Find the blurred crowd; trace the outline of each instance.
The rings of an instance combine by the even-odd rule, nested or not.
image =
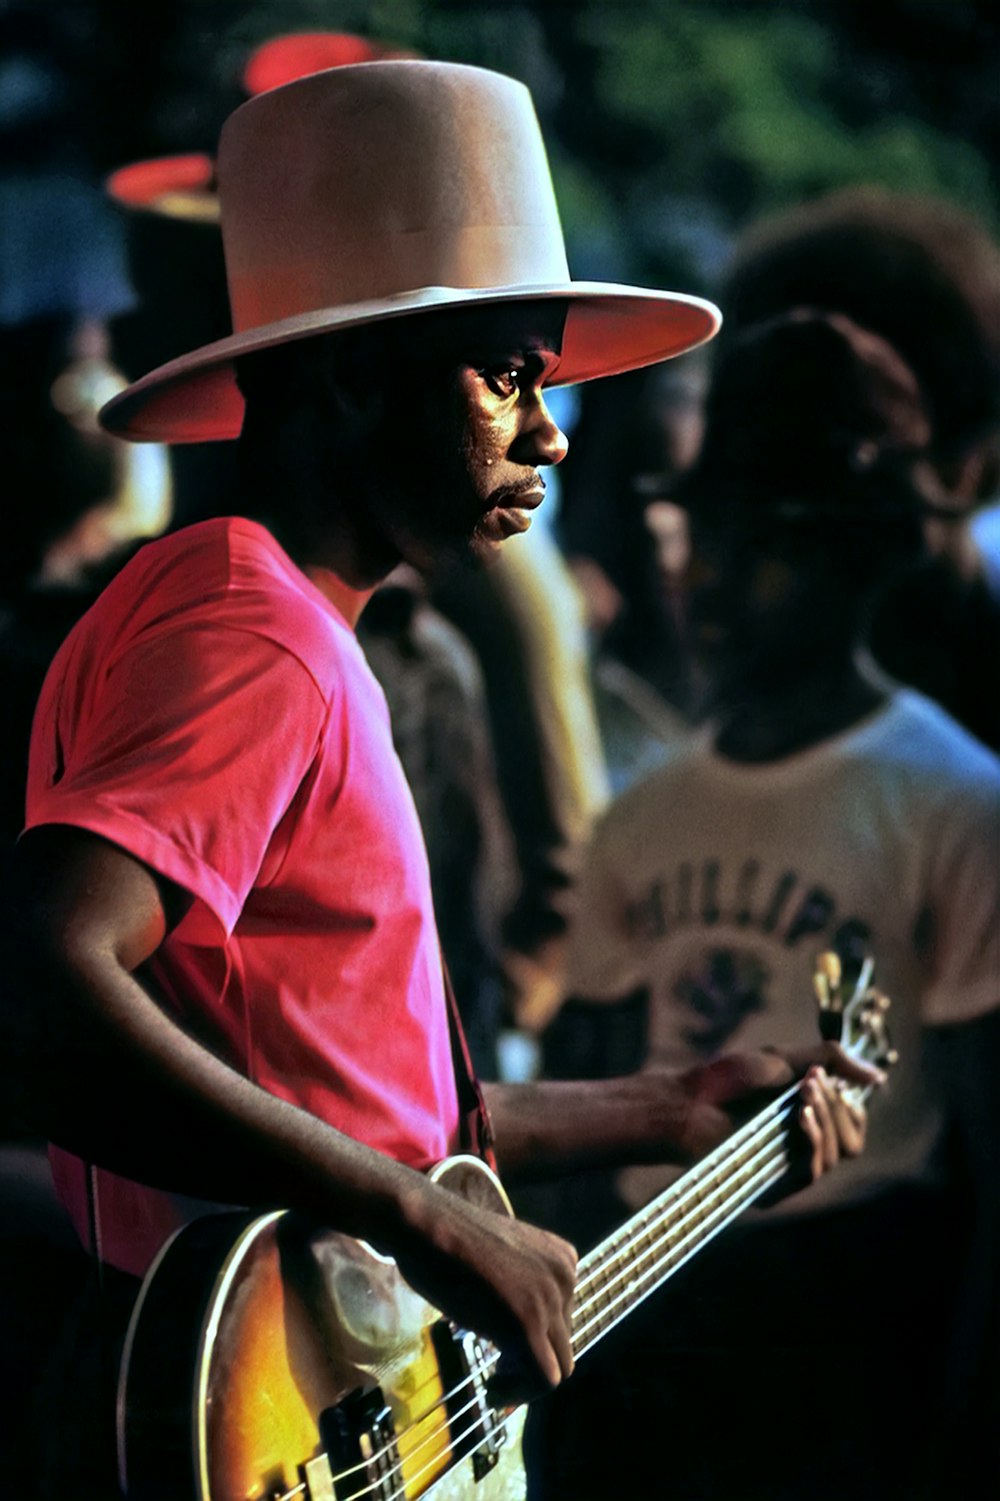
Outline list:
[[[571,448],[529,533],[510,542],[491,569],[424,579],[400,570],[373,599],[358,633],[390,706],[395,739],[426,836],[442,943],[479,1073],[487,1077],[583,1076],[705,1061],[728,1046],[809,1040],[817,1030],[810,977],[817,952],[834,949],[848,978],[873,953],[900,1055],[884,1099],[873,1101],[869,1152],[826,1189],[750,1219],[683,1273],[636,1331],[627,1325],[537,1414],[528,1438],[535,1501],[633,1495],[726,1498],[980,1496],[999,1483],[989,1417],[1000,1397],[998,1090],[991,1066],[1000,1059],[1000,252],[985,229],[950,204],[857,187],[747,227],[714,294],[727,321],[715,346],[674,363],[555,395]],[[171,451],[113,441],[96,424],[102,402],[161,356],[152,307],[198,328],[187,346],[222,332],[221,258],[211,211],[211,162],[142,164],[101,192],[47,150],[44,89],[34,111],[3,126],[0,331],[6,400],[2,465],[12,512],[0,576],[0,660],[6,708],[0,733],[0,837],[8,848],[20,831],[30,717],[46,668],[62,638],[122,562],[147,538],[232,505],[227,445]],[[1,1105],[5,1350],[36,1367],[61,1306],[53,1291],[70,1237],[48,1197],[44,1154]],[[596,1175],[524,1196],[525,1211],[589,1246],[664,1184],[640,1164],[615,1180]],[[822,1390],[801,1391],[806,1318],[819,1307],[829,1347]]]

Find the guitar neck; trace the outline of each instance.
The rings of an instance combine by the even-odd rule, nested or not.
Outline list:
[[[791,1130],[798,1099],[798,1086],[791,1087],[579,1261],[572,1327],[572,1347],[575,1358],[588,1350],[713,1238],[721,1230],[780,1180],[789,1167]]]
[[[742,1212],[780,1181],[790,1166],[793,1123],[799,1100],[799,1086],[794,1084],[587,1255],[579,1262],[572,1323],[572,1348],[575,1359],[588,1350]],[[814,979],[823,1036],[836,1040],[853,1059],[888,1066],[897,1060],[885,1022],[890,1000],[870,984],[875,961],[866,956],[848,999],[843,991],[840,961],[834,953],[820,955]],[[867,1100],[871,1086],[854,1085],[846,1094],[857,1105]]]

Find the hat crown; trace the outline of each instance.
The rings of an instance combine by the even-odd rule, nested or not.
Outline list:
[[[501,75],[465,65],[406,60],[357,64],[312,75],[251,99],[228,119],[220,141],[218,175],[233,327],[237,333],[321,309],[388,299],[429,287],[476,288],[553,285],[568,280],[564,243],[543,141],[529,92],[521,83]]]

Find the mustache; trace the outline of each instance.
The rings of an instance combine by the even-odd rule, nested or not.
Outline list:
[[[489,498],[491,507],[500,506],[507,502],[516,502],[519,497],[529,494],[536,494],[540,491],[544,494],[546,487],[544,478],[539,474],[503,485],[492,491]]]

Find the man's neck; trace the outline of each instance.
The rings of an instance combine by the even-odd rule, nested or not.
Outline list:
[[[749,764],[779,761],[829,740],[854,726],[887,701],[889,687],[872,676],[854,659],[804,681],[795,682],[719,707],[714,716],[714,744],[718,752],[729,759]]]
[[[316,564],[308,564],[303,569],[309,579],[334,606],[352,628],[356,628],[361,615],[377,586],[361,589],[355,588],[344,580],[333,569]]]
[[[336,608],[353,629],[372,595],[391,570],[395,560],[390,558],[376,560],[363,556],[357,539],[347,527],[338,527],[333,520],[322,536],[313,531],[296,530],[285,521],[281,524],[268,517],[263,522],[292,560]]]

